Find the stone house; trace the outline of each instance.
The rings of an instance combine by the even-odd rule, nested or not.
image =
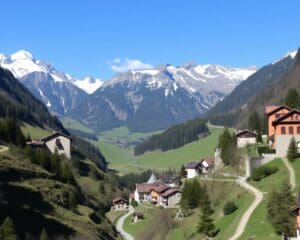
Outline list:
[[[56,151],[58,155],[63,155],[69,159],[71,158],[71,144],[72,138],[69,136],[65,134],[58,132],[56,132],[44,138],[39,140],[34,140],[30,142],[25,143],[33,147],[46,147],[53,155]]]
[[[236,136],[237,140],[237,146],[238,148],[242,148],[249,144],[254,144],[256,143],[256,139],[257,135],[256,132],[255,132],[248,130],[242,130],[238,132],[237,132]]]

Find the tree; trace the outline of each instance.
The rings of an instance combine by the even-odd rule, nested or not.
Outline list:
[[[40,235],[39,240],[49,240],[49,237],[46,231],[44,230],[46,229],[43,229]]]
[[[234,153],[236,149],[236,141],[235,137],[232,136],[227,128],[226,128],[219,138],[219,146],[221,149],[221,153],[220,155],[222,160],[225,165],[229,165],[231,163],[233,151]]]
[[[216,235],[218,231],[215,229],[215,225],[213,223],[213,219],[208,215],[210,214],[205,213],[201,213],[200,216],[200,221],[198,225],[198,232],[202,234],[204,238],[204,239],[208,239],[215,236]]]
[[[257,132],[256,138],[256,142],[261,143],[263,142],[261,133],[259,132]]]
[[[298,150],[295,139],[293,136],[290,141],[290,142],[287,153],[287,157],[289,161],[293,161],[299,156],[298,151]]]
[[[104,182],[100,182],[99,188],[99,192],[102,194],[105,194],[106,192],[105,187],[103,183]]]
[[[258,115],[257,111],[254,111],[249,117],[248,124],[248,128],[253,131],[260,132],[261,132],[261,122],[259,114]]]
[[[17,240],[17,235],[15,229],[14,224],[11,218],[9,217],[7,217],[4,221],[1,227],[0,232],[0,239],[7,240]]]
[[[294,217],[290,214],[289,209],[291,205],[295,200],[292,194],[292,192],[289,186],[289,185],[284,184],[281,188],[279,192],[273,191],[270,195],[267,205],[267,218],[271,224],[277,234],[280,235],[283,233],[288,234],[288,236],[293,236],[294,232],[295,232],[294,225]]]
[[[284,104],[289,107],[292,108],[298,108],[300,105],[300,97],[296,89],[292,88],[291,90],[290,88],[284,100]]]

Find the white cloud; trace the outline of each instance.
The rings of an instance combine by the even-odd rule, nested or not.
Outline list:
[[[116,58],[109,62],[110,64],[111,69],[115,72],[126,72],[130,70],[138,70],[151,69],[154,67],[150,64],[144,63],[139,60],[135,59],[130,59],[126,58],[124,59]]]

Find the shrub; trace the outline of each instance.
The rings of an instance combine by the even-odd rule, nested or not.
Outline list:
[[[238,208],[234,202],[229,201],[228,203],[227,201],[223,208],[223,211],[224,215],[228,215],[232,213],[238,209]]]
[[[257,150],[260,156],[264,153],[267,154],[272,154],[276,153],[276,150],[275,149],[271,149],[269,146],[265,146],[265,145],[263,146],[257,146]]]
[[[259,167],[255,169],[254,169],[252,174],[251,179],[255,181],[259,181],[264,178],[270,175],[275,173],[279,170],[278,167],[261,166]]]
[[[135,208],[136,207],[138,206],[138,202],[134,199],[132,199],[131,202],[131,206]]]

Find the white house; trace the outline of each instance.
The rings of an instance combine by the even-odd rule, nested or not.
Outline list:
[[[113,204],[112,209],[115,210],[124,210],[128,209],[129,205],[128,206],[128,201],[122,198],[115,198],[117,199],[113,199]]]
[[[206,157],[202,159],[201,162],[201,169],[202,173],[208,173],[208,171],[214,167],[214,162],[215,158],[213,157]]]
[[[65,134],[57,132],[55,132],[55,133],[40,140],[34,140],[30,142],[27,142],[28,145],[35,147],[47,147],[51,153],[55,153],[56,151],[59,155],[63,155],[66,156],[69,160],[71,157],[71,142],[72,138],[69,136]]]
[[[257,134],[256,133],[249,130],[241,130],[243,131],[239,131],[236,135],[237,139],[237,146],[238,148],[242,148],[246,146],[248,144],[255,144],[256,142],[256,138]]]
[[[201,162],[199,161],[197,162],[190,162],[185,165],[185,170],[187,174],[187,177],[188,179],[193,178],[197,176],[201,173],[201,167],[202,169]]]

